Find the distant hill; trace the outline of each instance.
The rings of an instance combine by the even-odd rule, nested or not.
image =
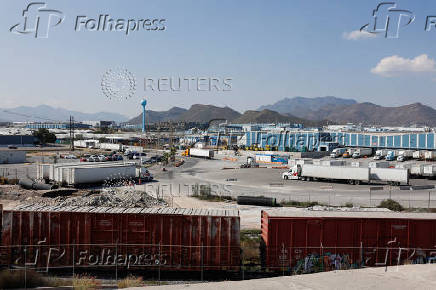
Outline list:
[[[232,123],[300,123],[306,126],[318,126],[326,122],[320,121],[315,121],[307,120],[293,116],[289,114],[284,115],[274,111],[265,109],[261,111],[248,110],[242,115],[238,118],[232,121]]]
[[[271,105],[262,106],[257,110],[260,111],[267,109],[278,112],[282,114],[290,114],[297,117],[303,118],[307,118],[307,115],[317,111],[326,106],[339,106],[356,104],[357,102],[355,100],[338,98],[331,96],[325,96],[327,97],[307,98],[303,97],[285,98]]]
[[[174,107],[167,111],[158,111],[146,110],[146,118],[148,123],[153,123],[170,121],[174,121],[179,119],[180,115],[181,115],[187,111],[186,109],[177,107]],[[141,114],[134,118],[128,121],[131,124],[141,124],[142,122],[142,112]]]
[[[220,107],[209,105],[196,104],[192,105],[190,109],[179,116],[178,120],[192,122],[208,122],[213,119],[225,119],[230,122],[242,115],[240,113],[228,107]]]
[[[336,123],[344,123],[348,122],[357,123],[361,123],[371,125],[398,126],[423,125],[432,126],[436,126],[436,110],[428,106],[418,103],[396,107],[385,107],[366,102],[367,103],[360,103],[347,106],[327,106],[316,112],[307,115],[308,118],[316,120],[327,119]]]
[[[240,113],[228,107],[219,107],[211,105],[206,105],[196,104],[191,106],[189,110],[177,107],[174,107],[167,111],[147,111],[147,122],[152,123],[167,121],[201,122],[204,123],[208,122],[213,119],[226,119],[230,121],[240,116]],[[129,123],[134,124],[140,124],[142,121],[142,112],[140,115],[130,120]]]
[[[46,105],[41,105],[34,107],[24,106],[8,109],[0,109],[0,119],[12,122],[33,122],[31,121],[39,122],[43,122],[45,121],[50,122],[50,120],[57,121],[67,121],[72,114],[76,121],[99,121],[103,120],[110,121],[122,122],[128,119],[126,116],[116,113],[105,112],[91,113],[84,113],[76,111],[73,111],[61,108],[56,108]]]

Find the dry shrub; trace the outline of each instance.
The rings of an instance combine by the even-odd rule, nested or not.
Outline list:
[[[143,286],[143,280],[141,277],[137,277],[130,275],[129,276],[122,280],[118,281],[117,286],[119,287],[117,288],[121,288],[138,287]]]
[[[95,277],[90,276],[86,275],[75,275],[73,279],[73,289],[77,290],[96,289],[100,289],[101,285],[100,281],[96,280]]]

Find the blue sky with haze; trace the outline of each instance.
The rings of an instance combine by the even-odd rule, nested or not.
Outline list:
[[[30,1],[9,0],[2,2],[0,22],[0,92],[2,107],[45,104],[87,112],[110,111],[132,116],[138,115],[140,98],[147,96],[149,109],[165,110],[175,106],[188,107],[195,103],[226,105],[241,111],[272,103],[285,97],[301,96],[313,97],[330,95],[391,106],[419,102],[436,107],[436,27],[429,31],[424,30],[427,15],[436,15],[436,2],[431,0],[409,1],[396,1],[398,8],[412,11],[416,17],[414,23],[402,28],[398,39],[387,39],[380,36],[372,37],[351,33],[370,21],[372,11],[380,1],[309,1],[305,0],[271,1],[233,1],[229,0],[213,1],[162,0],[100,1],[46,1],[48,8],[60,10],[65,14],[65,22],[51,29],[47,39],[36,39],[28,35],[19,35],[8,32],[11,26],[22,21],[22,11]],[[97,19],[99,14],[108,14],[114,18],[166,18],[166,31],[137,31],[127,36],[121,32],[106,32],[74,31],[75,17],[80,14]],[[145,92],[142,80],[146,77],[192,77],[232,77],[232,90],[224,92]],[[110,68],[124,67],[135,74],[138,82],[136,97],[124,101],[108,100],[102,93],[100,86],[102,75]]]

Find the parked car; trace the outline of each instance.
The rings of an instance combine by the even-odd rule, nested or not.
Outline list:
[[[141,157],[145,157],[146,155],[146,153],[142,153],[144,152],[140,153],[136,153],[133,155],[133,159],[141,159]]]
[[[155,162],[155,160],[151,158],[144,158],[142,159],[141,160],[142,164],[151,164]]]
[[[84,155],[80,158],[80,162],[88,162],[88,157],[89,159],[90,155]]]
[[[76,159],[77,157],[75,155],[71,154],[67,155],[66,156],[65,154],[64,159]]]
[[[87,160],[89,162],[98,162],[100,161],[99,157],[95,155],[91,155]]]
[[[107,157],[103,155],[98,155],[97,157],[99,162],[104,162],[108,160],[106,159]]]
[[[115,154],[111,156],[110,160],[113,161],[122,161],[123,159],[123,157],[121,155]]]

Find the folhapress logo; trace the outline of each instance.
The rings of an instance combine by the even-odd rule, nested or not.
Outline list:
[[[22,14],[23,18],[22,22],[15,25],[10,28],[11,32],[19,34],[33,34],[35,38],[48,38],[50,28],[54,27],[60,24],[64,20],[64,16],[62,12],[58,10],[48,9],[46,3],[40,2],[34,2],[29,4]]]
[[[382,2],[377,6],[372,15],[371,22],[361,27],[360,31],[364,30],[370,33],[376,34],[383,33],[386,38],[399,38],[399,32],[401,27],[406,26],[412,23],[415,19],[415,15],[411,11],[403,9],[398,9],[395,2]]]

